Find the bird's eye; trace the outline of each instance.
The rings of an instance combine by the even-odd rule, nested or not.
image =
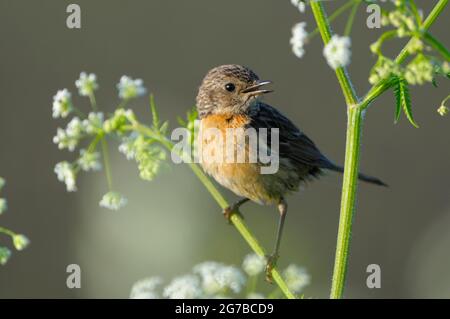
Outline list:
[[[225,89],[230,92],[233,92],[235,89],[235,85],[232,83],[228,83],[225,85]]]

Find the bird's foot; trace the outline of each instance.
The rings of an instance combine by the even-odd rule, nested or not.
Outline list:
[[[224,209],[223,210],[223,214],[225,218],[228,222],[230,225],[231,223],[231,218],[235,213],[243,219],[243,215],[239,212],[238,207],[237,207],[234,205],[230,206],[229,206]]]
[[[279,255],[275,254],[270,254],[272,255],[266,256],[267,260],[266,269],[265,267],[265,272],[266,278],[265,276],[266,281],[272,284],[273,282],[272,274],[272,270],[275,268]]]

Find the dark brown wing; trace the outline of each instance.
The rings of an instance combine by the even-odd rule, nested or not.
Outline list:
[[[295,126],[289,119],[276,109],[264,103],[259,103],[253,110],[251,115],[252,121],[248,124],[256,129],[263,128],[268,128],[268,135],[270,138],[270,128],[279,128],[279,139],[280,145],[279,147],[280,157],[284,158],[288,158],[300,169],[304,170],[305,166],[312,168],[311,174],[315,174],[314,169],[325,168],[331,163],[319,150],[311,139],[310,139]]]

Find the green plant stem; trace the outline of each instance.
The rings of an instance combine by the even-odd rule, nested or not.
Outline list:
[[[373,100],[379,96],[389,88],[392,83],[388,80],[384,80],[372,87],[363,100],[359,102],[347,72],[342,68],[337,68],[336,74],[344,95],[347,105],[348,120],[347,125],[345,161],[341,203],[340,216],[335,260],[330,297],[334,299],[338,298],[342,298],[344,289],[348,263],[351,232],[353,217],[355,209],[357,184],[358,180],[360,146],[363,117],[365,110]],[[329,42],[331,35],[330,25],[321,2],[311,1],[311,7],[325,46]],[[423,30],[427,30],[446,6],[448,0],[440,0],[433,9],[422,25]],[[401,63],[409,56],[408,47],[411,43],[411,39],[402,50],[396,59],[396,63]]]
[[[197,164],[191,162],[190,158],[187,154],[181,153],[183,154],[178,154],[189,166],[195,175],[209,192],[222,209],[226,208],[230,205],[212,182]],[[230,219],[233,224],[241,235],[257,255],[264,257],[267,255],[266,252],[262,246],[258,241],[244,221],[238,214],[233,214]],[[124,127],[125,130],[133,131],[137,131],[146,136],[157,140],[170,151],[172,151],[174,146],[173,142],[168,139],[157,132],[146,126],[136,122],[132,125]],[[289,289],[277,268],[272,269],[272,277],[274,281],[288,299],[295,299],[296,297]]]
[[[446,47],[439,41],[433,36],[429,33],[427,31],[424,35],[424,38],[428,44],[432,46],[435,50],[439,52],[443,58],[447,61],[450,61],[450,53]]]
[[[17,234],[16,233],[6,228],[2,227],[0,227],[0,233],[2,233],[11,237],[13,237]]]
[[[352,28],[356,14],[360,4],[360,2],[359,1],[354,3],[348,19],[346,25],[344,33],[345,36],[350,36]]]
[[[104,163],[106,176],[108,185],[109,191],[112,191],[113,190],[113,186],[112,177],[111,171],[109,163],[109,151],[107,142],[105,137],[103,136],[102,135],[101,140],[102,150]]]
[[[330,16],[328,19],[329,23],[330,23],[333,21],[347,10],[357,3],[360,3],[361,0],[350,0],[344,4],[340,7],[332,14]],[[309,39],[311,39],[316,35],[319,33],[319,28],[315,28],[309,35]]]

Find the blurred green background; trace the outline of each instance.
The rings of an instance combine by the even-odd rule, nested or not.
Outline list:
[[[69,30],[65,26],[67,1],[12,1],[0,0],[0,146],[0,175],[8,180],[4,193],[9,202],[9,210],[0,219],[0,224],[25,234],[32,240],[29,248],[14,255],[8,264],[0,269],[0,298],[35,297],[82,298],[127,297],[133,282],[144,277],[160,274],[167,279],[188,272],[194,264],[209,259],[238,265],[250,250],[233,227],[226,224],[217,205],[186,166],[172,164],[151,183],[139,180],[136,165],[114,151],[112,156],[115,187],[129,198],[129,205],[118,213],[99,208],[98,201],[107,190],[103,173],[83,175],[78,180],[79,192],[68,194],[53,172],[55,162],[73,158],[73,154],[58,151],[52,140],[57,127],[66,124],[51,118],[52,97],[58,89],[66,87],[73,92],[75,105],[87,110],[89,101],[76,95],[74,83],[81,71],[96,72],[100,85],[96,98],[104,112],[112,111],[118,103],[115,85],[123,74],[142,78],[150,92],[154,93],[162,117],[176,126],[175,118],[192,106],[202,77],[213,66],[229,63],[245,64],[255,70],[261,78],[273,80],[275,92],[265,99],[286,114],[317,143],[324,153],[339,163],[343,162],[346,116],[344,101],[334,75],[322,55],[322,43],[318,37],[308,44],[304,58],[300,60],[292,54],[289,43],[291,28],[297,22],[307,20],[310,32],[314,27],[311,11],[302,16],[287,0],[169,1],[77,1],[82,11],[82,30]],[[429,85],[412,88],[413,108],[421,129],[414,129],[404,118],[394,126],[394,99],[391,91],[384,95],[366,112],[361,163],[361,171],[378,176],[391,185],[389,190],[361,183],[358,193],[358,204],[354,224],[346,296],[368,298],[450,297],[450,166],[449,118],[441,118],[436,111],[442,98],[448,94],[449,83],[442,80],[438,89]],[[338,223],[341,176],[330,174],[289,199],[290,210],[282,244],[281,267],[294,263],[305,266],[313,278],[305,292],[306,296],[316,298],[328,297]],[[353,32],[351,74],[360,95],[369,90],[368,73],[375,60],[367,48],[381,32],[364,26],[367,15],[362,5]],[[274,208],[248,203],[243,210],[247,223],[266,247],[272,247],[278,214]],[[373,263],[380,264],[382,271],[382,289],[366,288],[366,266]],[[82,270],[82,289],[66,288],[66,265],[78,263]],[[449,13],[447,9],[431,29],[444,42],[448,41]],[[142,121],[150,121],[147,98],[140,98],[131,105]],[[426,14],[435,1],[416,1]],[[335,24],[335,30],[342,34],[344,17]],[[325,4],[329,10],[343,1]],[[388,52],[398,52],[399,46],[388,47]],[[261,281],[259,290],[271,289]],[[230,192],[224,192],[230,200],[236,199]],[[9,244],[3,236],[0,243]]]

